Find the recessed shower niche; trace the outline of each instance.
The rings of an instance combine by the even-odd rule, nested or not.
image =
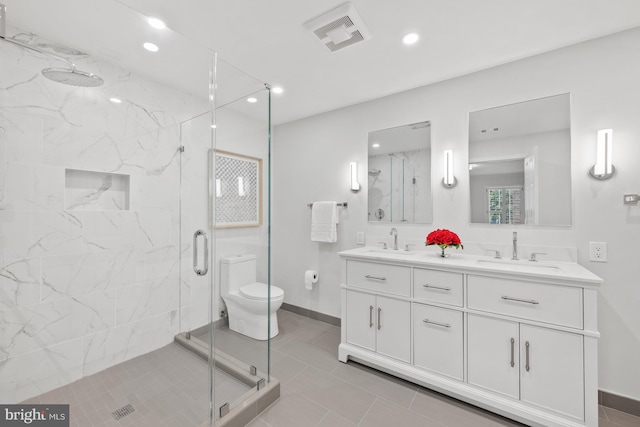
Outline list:
[[[96,211],[119,210],[129,210],[130,202],[130,179],[129,175],[71,169],[65,169],[65,210],[87,210]]]

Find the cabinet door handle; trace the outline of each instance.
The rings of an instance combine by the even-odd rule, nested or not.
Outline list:
[[[510,340],[510,366],[513,367],[515,366],[514,358],[514,354],[515,348],[514,350],[515,344],[515,340],[516,339],[512,338]]]
[[[424,284],[423,287],[428,288],[439,289],[437,290],[451,291],[451,288],[449,287],[442,287],[430,285],[428,284]]]
[[[529,361],[530,355],[530,345],[528,341],[525,344],[526,353],[526,357],[525,368],[528,373],[530,370],[530,359]]]
[[[374,307],[370,305],[370,313],[369,326],[370,328],[373,327],[373,309]]]
[[[423,323],[428,324],[432,324],[438,326],[444,327],[446,328],[450,328],[451,326],[450,324],[437,322],[431,321],[428,319],[423,319]]]
[[[382,277],[367,275],[365,275],[365,278],[370,279],[385,281],[386,281],[386,277]]]
[[[507,296],[503,296],[501,297],[504,301],[505,300],[520,302],[536,305],[540,303],[539,302],[535,300],[530,300],[515,298]]]
[[[378,324],[377,329],[380,330],[381,328],[381,313],[382,309],[380,308],[378,308],[378,312],[377,321]]]

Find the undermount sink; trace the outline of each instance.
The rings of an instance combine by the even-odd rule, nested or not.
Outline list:
[[[544,262],[532,262],[524,260],[518,260],[496,259],[479,259],[476,263],[483,264],[494,264],[509,267],[516,269],[522,268],[545,269],[559,271],[560,269],[558,266]]]
[[[417,253],[414,251],[396,250],[390,249],[374,248],[370,248],[365,251],[365,253],[375,253],[379,254],[396,255],[404,256],[413,255]]]

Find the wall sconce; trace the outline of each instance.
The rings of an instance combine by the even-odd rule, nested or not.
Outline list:
[[[358,182],[357,162],[350,162],[350,190],[353,192],[358,192],[360,189],[360,185]]]
[[[444,175],[442,183],[445,188],[450,188],[454,187],[457,183],[457,179],[455,177],[453,173],[453,150],[444,150]]]
[[[612,164],[612,148],[613,142],[612,133],[612,129],[604,129],[597,132],[597,140],[596,163],[589,171],[590,176],[599,180],[605,180],[611,178],[615,172],[615,168]]]

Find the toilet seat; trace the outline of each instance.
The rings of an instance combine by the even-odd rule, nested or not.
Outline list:
[[[239,294],[248,299],[255,300],[268,300],[268,287],[265,283],[256,282],[248,285],[242,286],[239,290]],[[271,299],[282,297],[284,295],[284,291],[280,288],[275,286],[271,286]]]

